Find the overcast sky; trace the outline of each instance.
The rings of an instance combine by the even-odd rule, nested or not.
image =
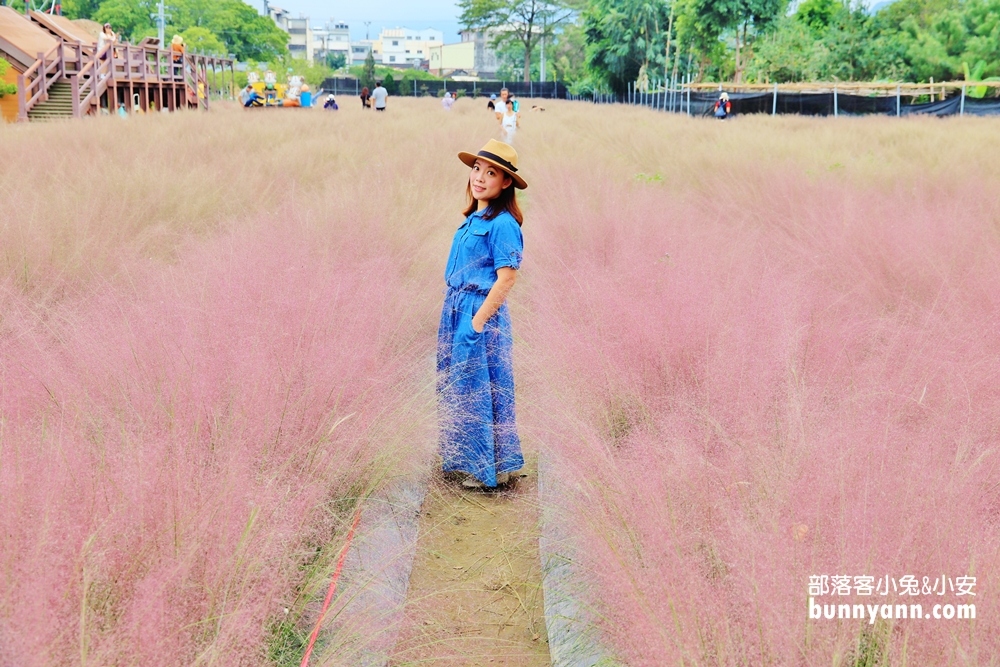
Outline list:
[[[294,17],[302,14],[310,17],[312,25],[321,25],[330,18],[345,21],[350,25],[352,39],[365,39],[365,21],[371,21],[369,32],[372,38],[376,37],[382,27],[406,27],[415,29],[434,28],[443,31],[445,44],[460,41],[457,33],[459,26],[457,19],[458,11],[453,0],[354,0],[338,1],[318,0],[269,0],[272,4],[287,10]],[[263,0],[248,0],[259,12],[263,12]]]

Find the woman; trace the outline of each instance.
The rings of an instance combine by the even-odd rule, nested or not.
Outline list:
[[[528,187],[517,167],[517,153],[508,145],[492,139],[477,153],[460,152],[458,157],[471,168],[467,185],[466,219],[455,233],[445,272],[447,288],[438,335],[438,391],[442,425],[440,446],[445,473],[464,473],[463,487],[470,488],[494,487],[509,482],[511,474],[525,465],[515,423],[511,324],[505,298],[515,283],[522,256],[523,240],[520,227],[523,219],[514,190]]]
[[[512,142],[517,128],[519,128],[520,114],[513,111],[513,100],[509,98],[505,101],[505,110],[497,113],[497,117],[500,123],[500,131],[502,140],[509,143]]]
[[[493,112],[495,115],[496,111],[495,102],[497,98],[496,94],[491,94],[488,103],[487,107],[489,111]]]
[[[106,46],[114,44],[117,40],[117,36],[113,31],[110,23],[105,23],[98,37],[97,47],[99,53],[104,50]],[[109,49],[100,55],[101,59],[106,60],[111,49]]]
[[[369,108],[370,91],[367,87],[363,87],[360,94],[361,102],[362,100],[363,109]]]

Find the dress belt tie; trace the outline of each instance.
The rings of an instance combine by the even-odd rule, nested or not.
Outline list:
[[[483,296],[487,296],[489,293],[489,289],[485,289],[477,285],[468,284],[460,287],[448,285],[448,292],[468,292],[477,294]]]

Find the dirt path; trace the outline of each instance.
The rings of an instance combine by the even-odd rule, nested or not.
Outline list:
[[[536,666],[550,664],[545,625],[538,546],[537,457],[526,452],[525,474],[511,489],[495,492],[478,492],[461,489],[458,484],[437,476],[431,483],[421,511],[417,551],[411,574],[404,623],[390,664],[396,667],[419,664]]]

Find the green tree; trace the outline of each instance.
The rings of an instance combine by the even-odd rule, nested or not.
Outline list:
[[[14,94],[17,92],[17,88],[15,84],[8,84],[3,82],[2,79],[10,67],[10,63],[4,59],[0,57],[0,97],[2,97],[6,94]]]
[[[731,31],[734,44],[734,82],[738,83],[742,81],[743,70],[752,56],[751,46],[756,36],[764,32],[785,12],[786,0],[690,0],[686,5],[690,22],[701,26],[704,35],[720,35],[725,31]]]
[[[588,69],[592,74],[618,92],[625,90],[628,83],[650,74],[652,65],[663,64],[669,19],[669,6],[654,0],[594,0],[583,16],[583,28],[587,44],[586,53]]]
[[[383,79],[383,85],[386,89],[386,90],[390,95],[394,95],[398,94],[398,87],[392,73],[387,73]]]
[[[110,23],[114,31],[127,41],[133,41],[141,31],[148,29],[151,25],[152,6],[148,0],[103,0],[100,5],[93,19],[101,23]]]
[[[362,87],[366,87],[371,91],[375,86],[375,62],[373,53],[370,49],[364,62],[362,74],[360,78],[360,83]]]
[[[497,32],[493,40],[493,48],[501,48],[512,43],[519,43],[523,48],[523,77],[526,82],[530,80],[533,51],[542,37],[550,37],[555,29],[569,20],[577,11],[565,0],[460,0],[457,4],[461,11],[460,22],[465,29],[488,31],[492,29]]]
[[[583,79],[587,76],[586,53],[586,35],[581,21],[568,24],[555,34],[553,45],[547,52],[550,71],[555,79],[569,84]]]
[[[228,52],[226,44],[221,41],[215,34],[208,29],[200,26],[193,26],[180,33],[188,50],[208,55],[226,55]]]
[[[62,4],[63,14],[71,19],[85,18],[92,19],[96,14],[100,4],[100,0],[64,0]]]
[[[346,64],[346,57],[344,53],[340,52],[328,52],[325,57],[326,66],[336,71],[337,70],[343,68]]]

